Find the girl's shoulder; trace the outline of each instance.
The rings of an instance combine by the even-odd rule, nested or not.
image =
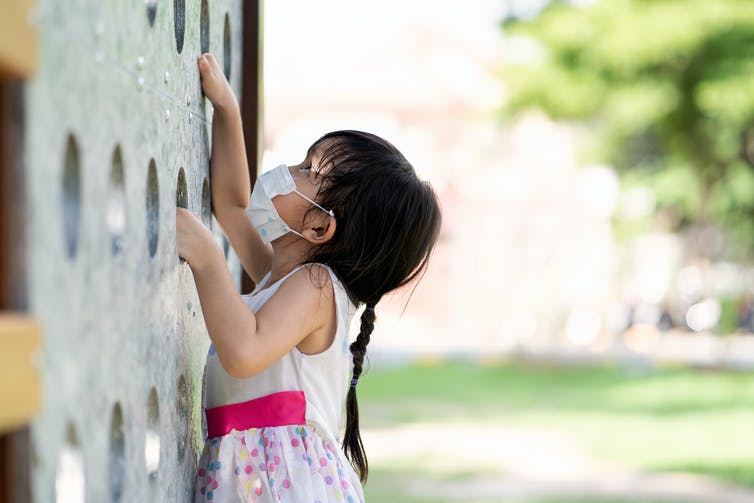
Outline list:
[[[324,298],[331,299],[337,311],[344,314],[351,311],[355,311],[356,307],[343,283],[338,275],[332,267],[325,263],[313,262],[299,265],[290,272],[288,276],[295,276],[295,279],[291,278],[291,282],[296,284],[298,288],[309,290],[311,294],[319,297],[320,301]]]
[[[248,295],[252,296],[268,290],[276,290],[286,280],[302,270],[307,270],[311,276],[319,279],[320,281],[325,280],[331,275],[336,277],[332,270],[327,264],[321,263],[304,263],[295,267],[289,272],[282,277],[271,284],[269,282],[272,271],[268,270],[267,272],[255,287]]]
[[[315,262],[303,264],[298,267],[308,268],[315,287],[328,291],[332,291],[336,297],[343,297],[347,304],[352,307],[356,307],[350,297],[346,288],[339,276],[333,268],[327,264]]]
[[[259,297],[265,297],[265,301],[276,294],[284,283],[295,284],[295,290],[308,290],[314,295],[323,295],[336,298],[336,304],[343,304],[339,307],[355,309],[355,305],[348,294],[347,290],[336,272],[326,263],[312,262],[298,265],[280,279],[269,285],[271,270],[267,273],[253,291],[245,296],[250,298]]]
[[[342,288],[342,284],[334,270],[327,263],[311,262],[298,265],[294,268],[279,281],[281,283],[290,276],[307,277],[310,279],[312,285],[317,289],[321,289],[330,290],[331,284],[333,289],[337,286]]]

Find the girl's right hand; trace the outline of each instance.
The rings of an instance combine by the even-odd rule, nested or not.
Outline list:
[[[208,52],[198,58],[198,62],[201,80],[202,89],[204,93],[210,100],[215,108],[224,109],[237,105],[235,96],[222,70],[212,54]]]

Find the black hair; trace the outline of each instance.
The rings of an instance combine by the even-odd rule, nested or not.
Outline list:
[[[319,168],[326,167],[316,199],[321,206],[333,211],[337,222],[334,235],[330,240],[313,248],[306,263],[326,263],[339,278],[355,306],[366,305],[361,317],[360,333],[350,347],[353,359],[353,379],[358,380],[362,371],[362,364],[375,322],[374,307],[385,294],[409,283],[425,271],[441,225],[441,213],[437,198],[430,184],[419,179],[413,167],[393,144],[375,135],[359,131],[343,130],[325,134],[310,147],[309,156],[316,152],[320,156]],[[351,384],[346,401],[347,420],[342,448],[364,483],[368,477],[368,465],[360,435],[356,387]]]

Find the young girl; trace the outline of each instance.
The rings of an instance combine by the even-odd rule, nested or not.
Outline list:
[[[392,144],[365,132],[341,131],[325,134],[310,147],[304,161],[294,166],[282,165],[260,176],[251,193],[238,104],[217,62],[209,53],[198,58],[203,90],[214,106],[211,179],[213,211],[246,271],[257,286],[252,293],[238,296],[220,248],[198,218],[186,210],[177,208],[177,251],[191,266],[211,343],[206,365],[206,417],[209,436],[196,473],[195,502],[363,502],[362,482],[367,481],[368,465],[359,433],[356,389],[375,319],[375,307],[383,295],[408,283],[424,272],[439,231],[441,217],[437,199],[429,184],[418,179],[411,165]],[[360,331],[354,343],[348,345],[348,329],[352,318],[362,306]],[[343,408],[347,415],[343,438],[339,436]]]

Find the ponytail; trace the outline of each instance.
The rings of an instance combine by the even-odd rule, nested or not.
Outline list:
[[[349,346],[353,359],[353,373],[346,401],[346,424],[342,447],[347,457],[357,472],[362,483],[366,482],[368,475],[368,464],[359,429],[359,417],[356,393],[356,385],[362,372],[362,365],[367,346],[370,341],[370,336],[374,328],[375,315],[374,308],[375,303],[369,302],[361,317],[361,328],[356,340]]]

